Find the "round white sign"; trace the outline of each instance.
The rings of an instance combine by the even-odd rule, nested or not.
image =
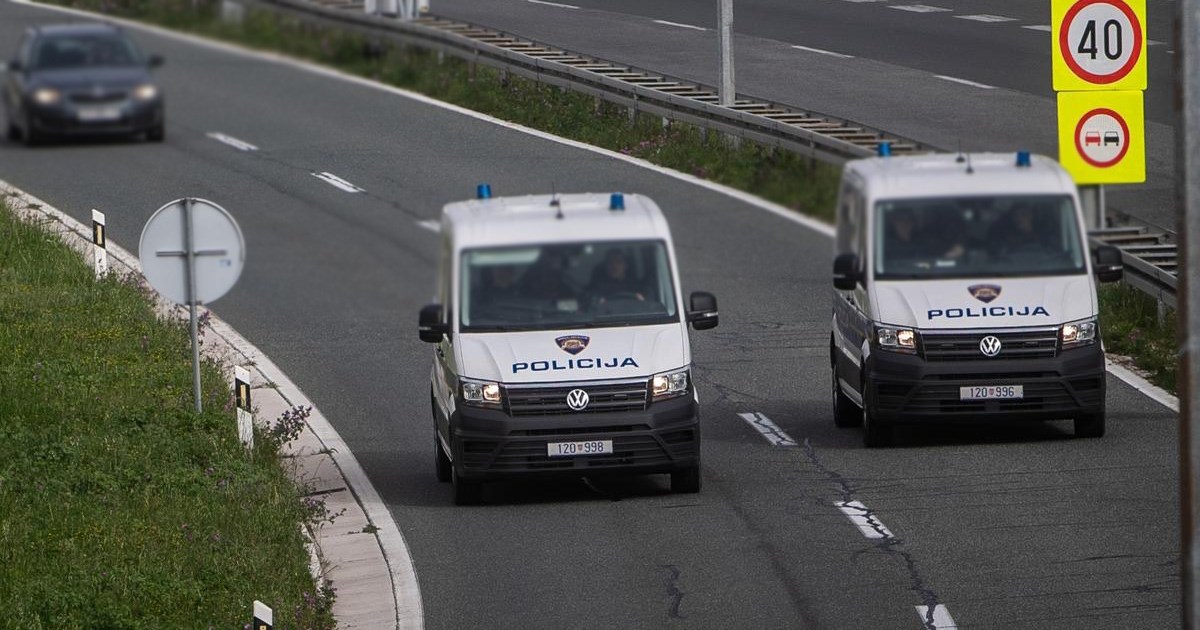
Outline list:
[[[1086,113],[1080,120],[1076,127],[1075,136],[1076,147],[1079,154],[1085,161],[1094,166],[1103,168],[1112,166],[1120,162],[1129,149],[1129,130],[1126,121],[1115,111],[1104,108],[1098,108]]]
[[[163,206],[153,214],[144,227],[139,244],[139,257],[145,277],[158,292],[172,301],[185,305],[189,303],[188,254],[188,226],[185,220],[189,214],[191,219],[190,234],[195,270],[195,302],[207,304],[218,299],[234,286],[244,266],[245,246],[242,232],[230,214],[218,205],[207,200],[191,198],[175,200]],[[185,207],[190,201],[190,211]]]
[[[1144,43],[1141,24],[1132,8],[1122,0],[1082,0],[1068,10],[1059,29],[1059,52],[1072,72],[1083,80],[1096,84],[1109,84],[1121,80],[1133,70],[1141,57]]]

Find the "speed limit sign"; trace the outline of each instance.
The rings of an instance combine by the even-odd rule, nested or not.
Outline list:
[[[1146,0],[1052,0],[1053,86],[1056,91],[1111,90],[1145,90],[1147,83],[1145,44],[1146,40],[1145,29]]]

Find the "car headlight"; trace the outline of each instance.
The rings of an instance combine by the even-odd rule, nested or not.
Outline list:
[[[498,407],[502,405],[503,398],[502,389],[498,383],[485,381],[475,381],[463,379],[461,383],[461,398],[465,404],[484,407]]]
[[[1064,349],[1082,346],[1096,342],[1097,324],[1095,317],[1086,320],[1082,320],[1065,324],[1060,329],[1060,336],[1061,344]]]
[[[884,326],[880,326],[876,328],[876,336],[878,345],[882,348],[894,351],[908,353],[915,353],[917,348],[917,337],[916,333],[913,329]]]
[[[61,93],[59,90],[52,88],[39,88],[34,91],[32,96],[34,101],[41,105],[53,105],[61,100]]]
[[[159,92],[156,86],[151,84],[143,84],[138,86],[133,90],[132,95],[135,100],[146,101],[152,100],[158,96]]]
[[[662,400],[688,394],[690,378],[688,369],[684,369],[653,376],[650,382],[651,395],[655,401]]]

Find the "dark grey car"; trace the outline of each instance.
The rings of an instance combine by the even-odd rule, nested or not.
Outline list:
[[[144,135],[150,141],[161,141],[165,138],[163,92],[150,75],[150,69],[162,64],[162,58],[155,56],[146,57],[122,29],[106,24],[91,23],[41,26],[28,29],[19,45],[16,57],[9,62],[4,91],[8,138],[32,145],[49,136],[118,134],[123,135]]]

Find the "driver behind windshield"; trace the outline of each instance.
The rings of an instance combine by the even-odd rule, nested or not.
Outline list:
[[[586,293],[592,297],[596,302],[602,304],[611,299],[627,299],[645,301],[645,290],[641,282],[632,276],[625,253],[621,249],[613,248],[607,251],[605,259],[594,268],[591,281],[586,289]]]

